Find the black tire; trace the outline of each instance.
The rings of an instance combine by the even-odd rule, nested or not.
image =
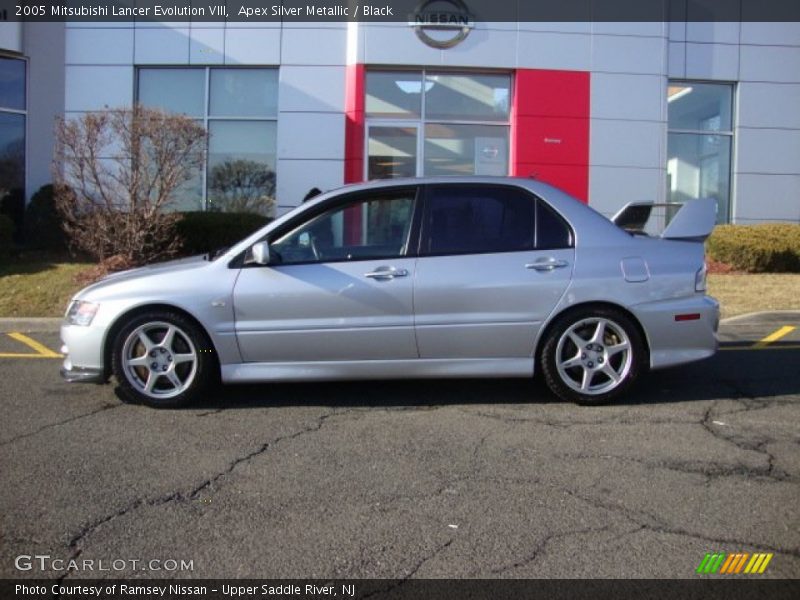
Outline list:
[[[636,382],[648,363],[646,346],[636,324],[621,311],[604,307],[586,307],[573,310],[557,318],[544,340],[539,365],[547,385],[552,392],[561,399],[583,405],[602,405],[626,393]]]
[[[112,354],[112,370],[118,382],[121,395],[128,401],[147,405],[156,408],[178,408],[198,402],[202,396],[218,379],[219,369],[213,347],[206,333],[190,319],[177,312],[155,310],[138,314],[128,321],[117,333],[113,341]],[[171,330],[173,335],[170,341],[166,338]]]

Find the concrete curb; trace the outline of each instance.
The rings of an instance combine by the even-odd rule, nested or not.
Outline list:
[[[743,314],[725,318],[720,321],[722,323],[729,323],[747,319],[765,317],[775,315],[790,317],[794,317],[800,319],[800,311],[794,310],[771,310],[769,311],[760,311]]]
[[[16,331],[20,332],[31,331],[47,332],[58,331],[64,318],[52,318],[44,317],[40,318],[26,317],[19,318],[0,318],[0,332],[9,332]]]

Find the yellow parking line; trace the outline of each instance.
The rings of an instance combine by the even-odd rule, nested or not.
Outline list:
[[[768,344],[764,345],[759,345],[739,345],[729,346],[721,345],[719,348],[720,351],[750,351],[755,349],[762,350],[766,349],[775,351],[780,350],[795,350],[800,349],[800,344],[780,345],[776,346]]]
[[[36,353],[0,353],[0,358],[61,358],[62,355],[51,350],[42,344],[19,332],[14,332],[6,334],[11,338],[24,344],[34,350]]]
[[[753,348],[763,348],[776,341],[784,337],[796,329],[796,327],[792,326],[783,326],[769,335],[760,340],[760,341],[753,345]]]

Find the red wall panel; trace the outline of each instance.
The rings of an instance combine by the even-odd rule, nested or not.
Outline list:
[[[344,183],[351,183],[363,181],[364,165],[365,117],[364,107],[365,97],[365,66],[361,64],[347,65],[345,75],[346,79],[345,84],[345,142]]]
[[[528,69],[519,69],[516,73],[511,119],[511,175],[532,176],[565,190],[584,202],[588,202],[588,189],[590,106],[590,76],[589,72]]]

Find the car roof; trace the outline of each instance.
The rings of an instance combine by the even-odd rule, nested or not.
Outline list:
[[[335,195],[347,191],[373,190],[382,188],[440,184],[461,185],[465,184],[494,185],[508,185],[524,188],[543,199],[568,221],[583,244],[594,241],[607,243],[609,236],[618,238],[621,243],[631,237],[606,217],[575,197],[554,186],[530,177],[506,176],[486,176],[470,175],[468,176],[449,176],[382,179],[345,185],[319,196],[322,202],[330,195]]]

